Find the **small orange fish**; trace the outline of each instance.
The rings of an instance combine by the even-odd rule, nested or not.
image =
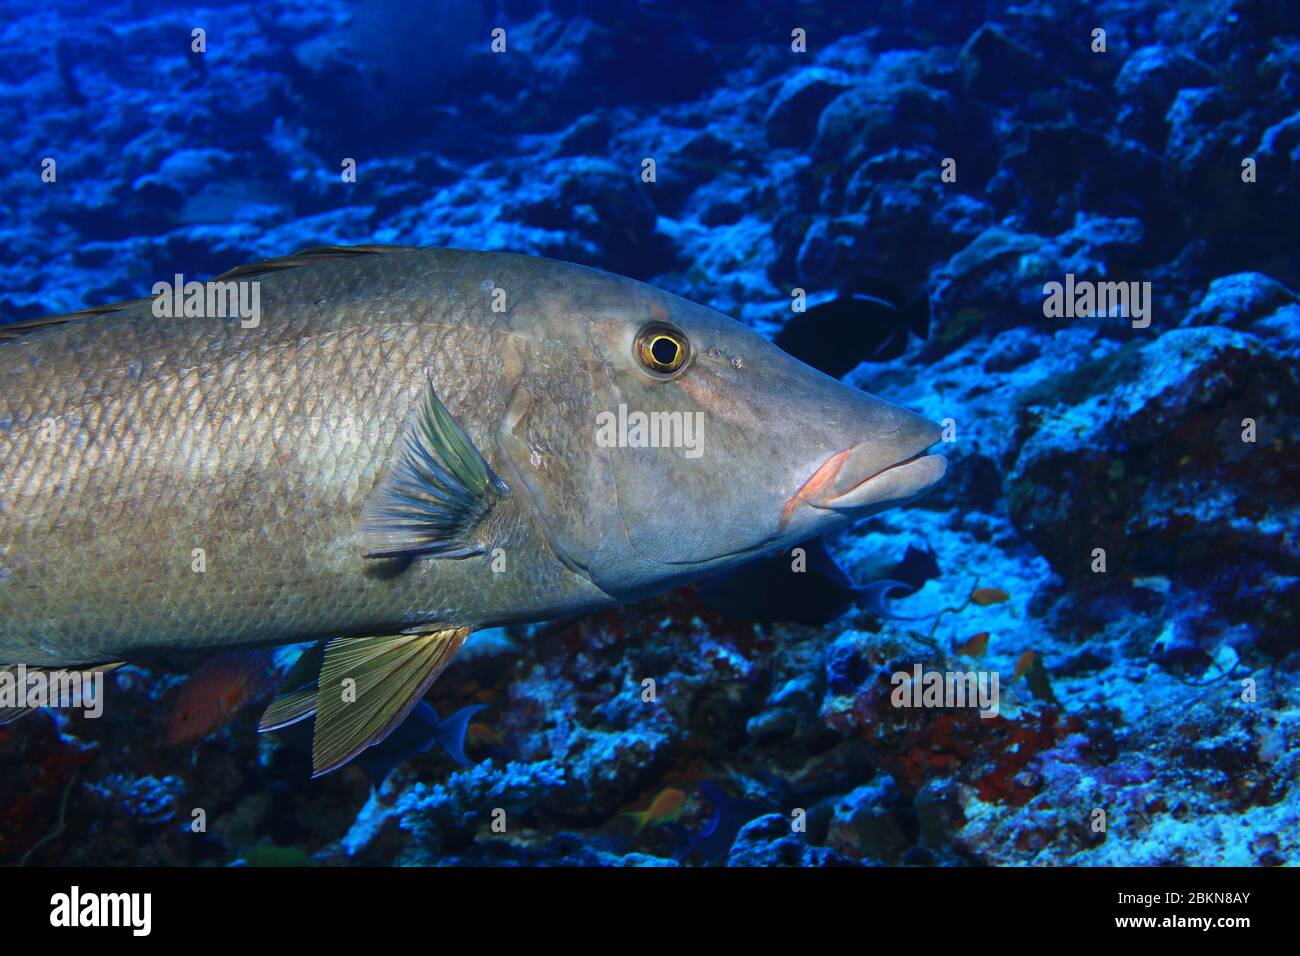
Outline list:
[[[972,657],[982,657],[986,651],[990,640],[990,634],[987,632],[980,632],[971,637],[970,639],[958,646],[956,652],[962,655]]]
[[[649,807],[641,811],[624,811],[624,815],[633,818],[636,822],[635,832],[639,832],[648,825],[659,825],[677,820],[680,816],[686,800],[686,793],[679,789],[670,787],[661,791],[652,801]]]
[[[1027,650],[1021,654],[1016,663],[1013,673],[1012,681],[1014,682],[1018,680],[1033,667],[1037,656],[1033,650]]]
[[[205,661],[176,692],[168,712],[164,741],[165,746],[178,746],[197,742],[226,726],[246,707],[269,695],[279,683],[279,674],[274,664],[274,648],[223,654]]]
[[[979,606],[988,606],[1006,602],[1009,598],[1009,594],[1004,590],[996,588],[978,588],[971,592],[970,601]]]

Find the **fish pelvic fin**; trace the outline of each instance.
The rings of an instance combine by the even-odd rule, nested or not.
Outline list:
[[[405,429],[400,458],[364,504],[360,529],[364,558],[418,557],[462,558],[486,552],[491,546],[483,532],[485,518],[509,491],[505,483],[495,474],[473,442],[438,397],[431,379]]]
[[[315,714],[317,687],[317,677],[323,662],[326,642],[320,642],[304,650],[287,672],[281,686],[290,690],[279,693],[267,707],[259,721],[258,732],[269,732],[285,728]]]
[[[326,646],[315,705],[316,717],[313,742],[313,778],[341,767],[366,748],[383,741],[406,717],[460,649],[471,630],[467,627],[445,627],[421,632],[378,637],[334,639]]]
[[[316,709],[318,688],[314,685],[277,696],[267,707],[259,720],[258,733],[276,731],[292,725],[313,715]]]

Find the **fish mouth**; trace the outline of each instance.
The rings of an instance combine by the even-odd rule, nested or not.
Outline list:
[[[837,453],[824,462],[785,505],[780,526],[785,529],[801,503],[819,510],[850,514],[859,513],[861,517],[918,497],[928,491],[945,476],[949,460],[942,455],[928,453],[935,441],[931,435],[930,441],[901,458],[883,459],[881,442],[864,442]]]
[[[846,490],[820,501],[809,502],[815,507],[830,510],[853,510],[882,503],[894,503],[916,497],[932,488],[946,474],[948,459],[942,455],[922,452],[888,466],[854,483]]]

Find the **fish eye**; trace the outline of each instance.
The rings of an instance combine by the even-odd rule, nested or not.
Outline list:
[[[635,351],[637,359],[646,370],[658,375],[671,375],[681,370],[685,365],[690,353],[688,341],[684,333],[674,327],[660,323],[655,323],[643,329],[636,339]]]

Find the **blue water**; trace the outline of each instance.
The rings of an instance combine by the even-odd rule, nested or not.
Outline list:
[[[921,503],[877,516],[827,543],[856,584],[888,577],[910,546],[932,548],[938,572],[892,603],[903,622],[854,607],[824,626],[722,618],[689,590],[568,625],[480,634],[427,698],[441,716],[478,702],[461,767],[436,745],[416,751],[376,786],[359,765],[311,782],[307,755],[287,737],[255,735],[255,705],[198,744],[162,748],[168,694],[198,662],[180,658],[115,674],[110,720],[39,715],[0,731],[1,858],[52,864],[634,863],[648,865],[1271,864],[1300,858],[1298,629],[1300,605],[1300,226],[1300,17],[1281,1],[805,4],[548,2],[50,3],[37,7],[0,2],[0,321],[24,320],[146,294],[159,279],[214,276],[236,265],[323,244],[380,243],[516,250],[595,266],[646,281],[727,313],[768,335],[812,321],[801,358],[845,365],[844,379],[948,425],[949,480]],[[891,676],[917,666],[999,675],[998,715],[958,707],[896,707]],[[673,807],[637,828],[631,816],[668,792]],[[640,699],[645,675],[656,677],[657,703]],[[206,808],[208,831],[193,833],[192,807]]]

